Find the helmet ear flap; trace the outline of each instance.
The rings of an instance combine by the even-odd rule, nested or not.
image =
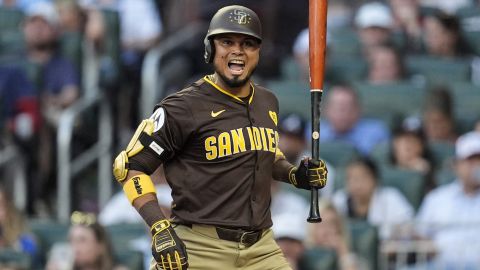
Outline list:
[[[214,56],[215,52],[213,41],[211,38],[209,38],[205,37],[204,42],[205,49],[204,58],[206,63],[212,63],[213,61]]]

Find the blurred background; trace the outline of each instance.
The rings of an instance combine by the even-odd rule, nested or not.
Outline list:
[[[280,147],[293,164],[310,152],[310,104],[308,70],[308,1],[266,0],[248,1],[177,0],[0,0],[0,269],[149,269],[149,233],[111,175],[112,158],[126,146],[139,122],[151,115],[154,104],[214,70],[203,61],[203,40],[211,17],[221,7],[232,4],[244,5],[256,11],[263,23],[261,60],[253,81],[272,90],[280,101]],[[277,240],[294,269],[480,269],[480,78],[480,0],[391,0],[375,1],[329,0],[325,85],[322,109],[320,156],[329,163],[329,183],[320,196],[323,221],[320,225],[306,225],[309,193],[292,189],[279,183],[272,183],[272,212]],[[168,215],[171,199],[161,167],[154,175],[160,202]]]

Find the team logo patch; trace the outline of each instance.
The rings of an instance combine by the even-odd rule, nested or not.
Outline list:
[[[165,112],[163,108],[161,107],[159,107],[152,115],[150,118],[150,119],[154,120],[154,128],[153,132],[157,132],[159,129],[163,127],[165,120]]]
[[[230,12],[230,14],[229,18],[231,22],[237,22],[237,23],[242,25],[250,23],[251,19],[251,16],[246,12],[242,10],[237,10],[237,9],[232,12]]]
[[[272,120],[277,127],[278,121],[278,120],[276,112],[272,111],[269,111],[269,114]]]

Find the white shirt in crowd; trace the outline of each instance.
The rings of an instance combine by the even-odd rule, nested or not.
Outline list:
[[[377,187],[372,197],[368,211],[367,221],[373,225],[378,226],[379,230],[379,235],[381,239],[389,239],[392,235],[393,230],[395,225],[399,225],[411,222],[414,216],[414,209],[403,195],[397,190],[391,187]],[[348,214],[348,209],[347,202],[348,196],[343,189],[336,192],[333,197],[333,202],[335,207],[342,215],[347,216]]]
[[[437,188],[430,192],[425,198],[418,212],[417,219],[419,225],[418,232],[424,236],[433,240],[439,252],[437,256],[439,262],[443,264],[450,265],[474,267],[473,269],[480,269],[480,191],[473,195],[466,195],[460,182],[457,180],[449,184]]]

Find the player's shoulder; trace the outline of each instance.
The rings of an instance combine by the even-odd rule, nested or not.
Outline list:
[[[272,90],[271,90],[264,86],[257,83],[253,83],[253,85],[255,89],[255,94],[266,95],[271,96],[275,96]]]
[[[206,94],[205,93],[205,92],[200,90],[200,89],[205,82],[202,78],[188,85],[182,89],[176,92],[169,95],[162,100],[159,105],[167,105],[172,103],[190,103],[190,101],[196,100]]]

